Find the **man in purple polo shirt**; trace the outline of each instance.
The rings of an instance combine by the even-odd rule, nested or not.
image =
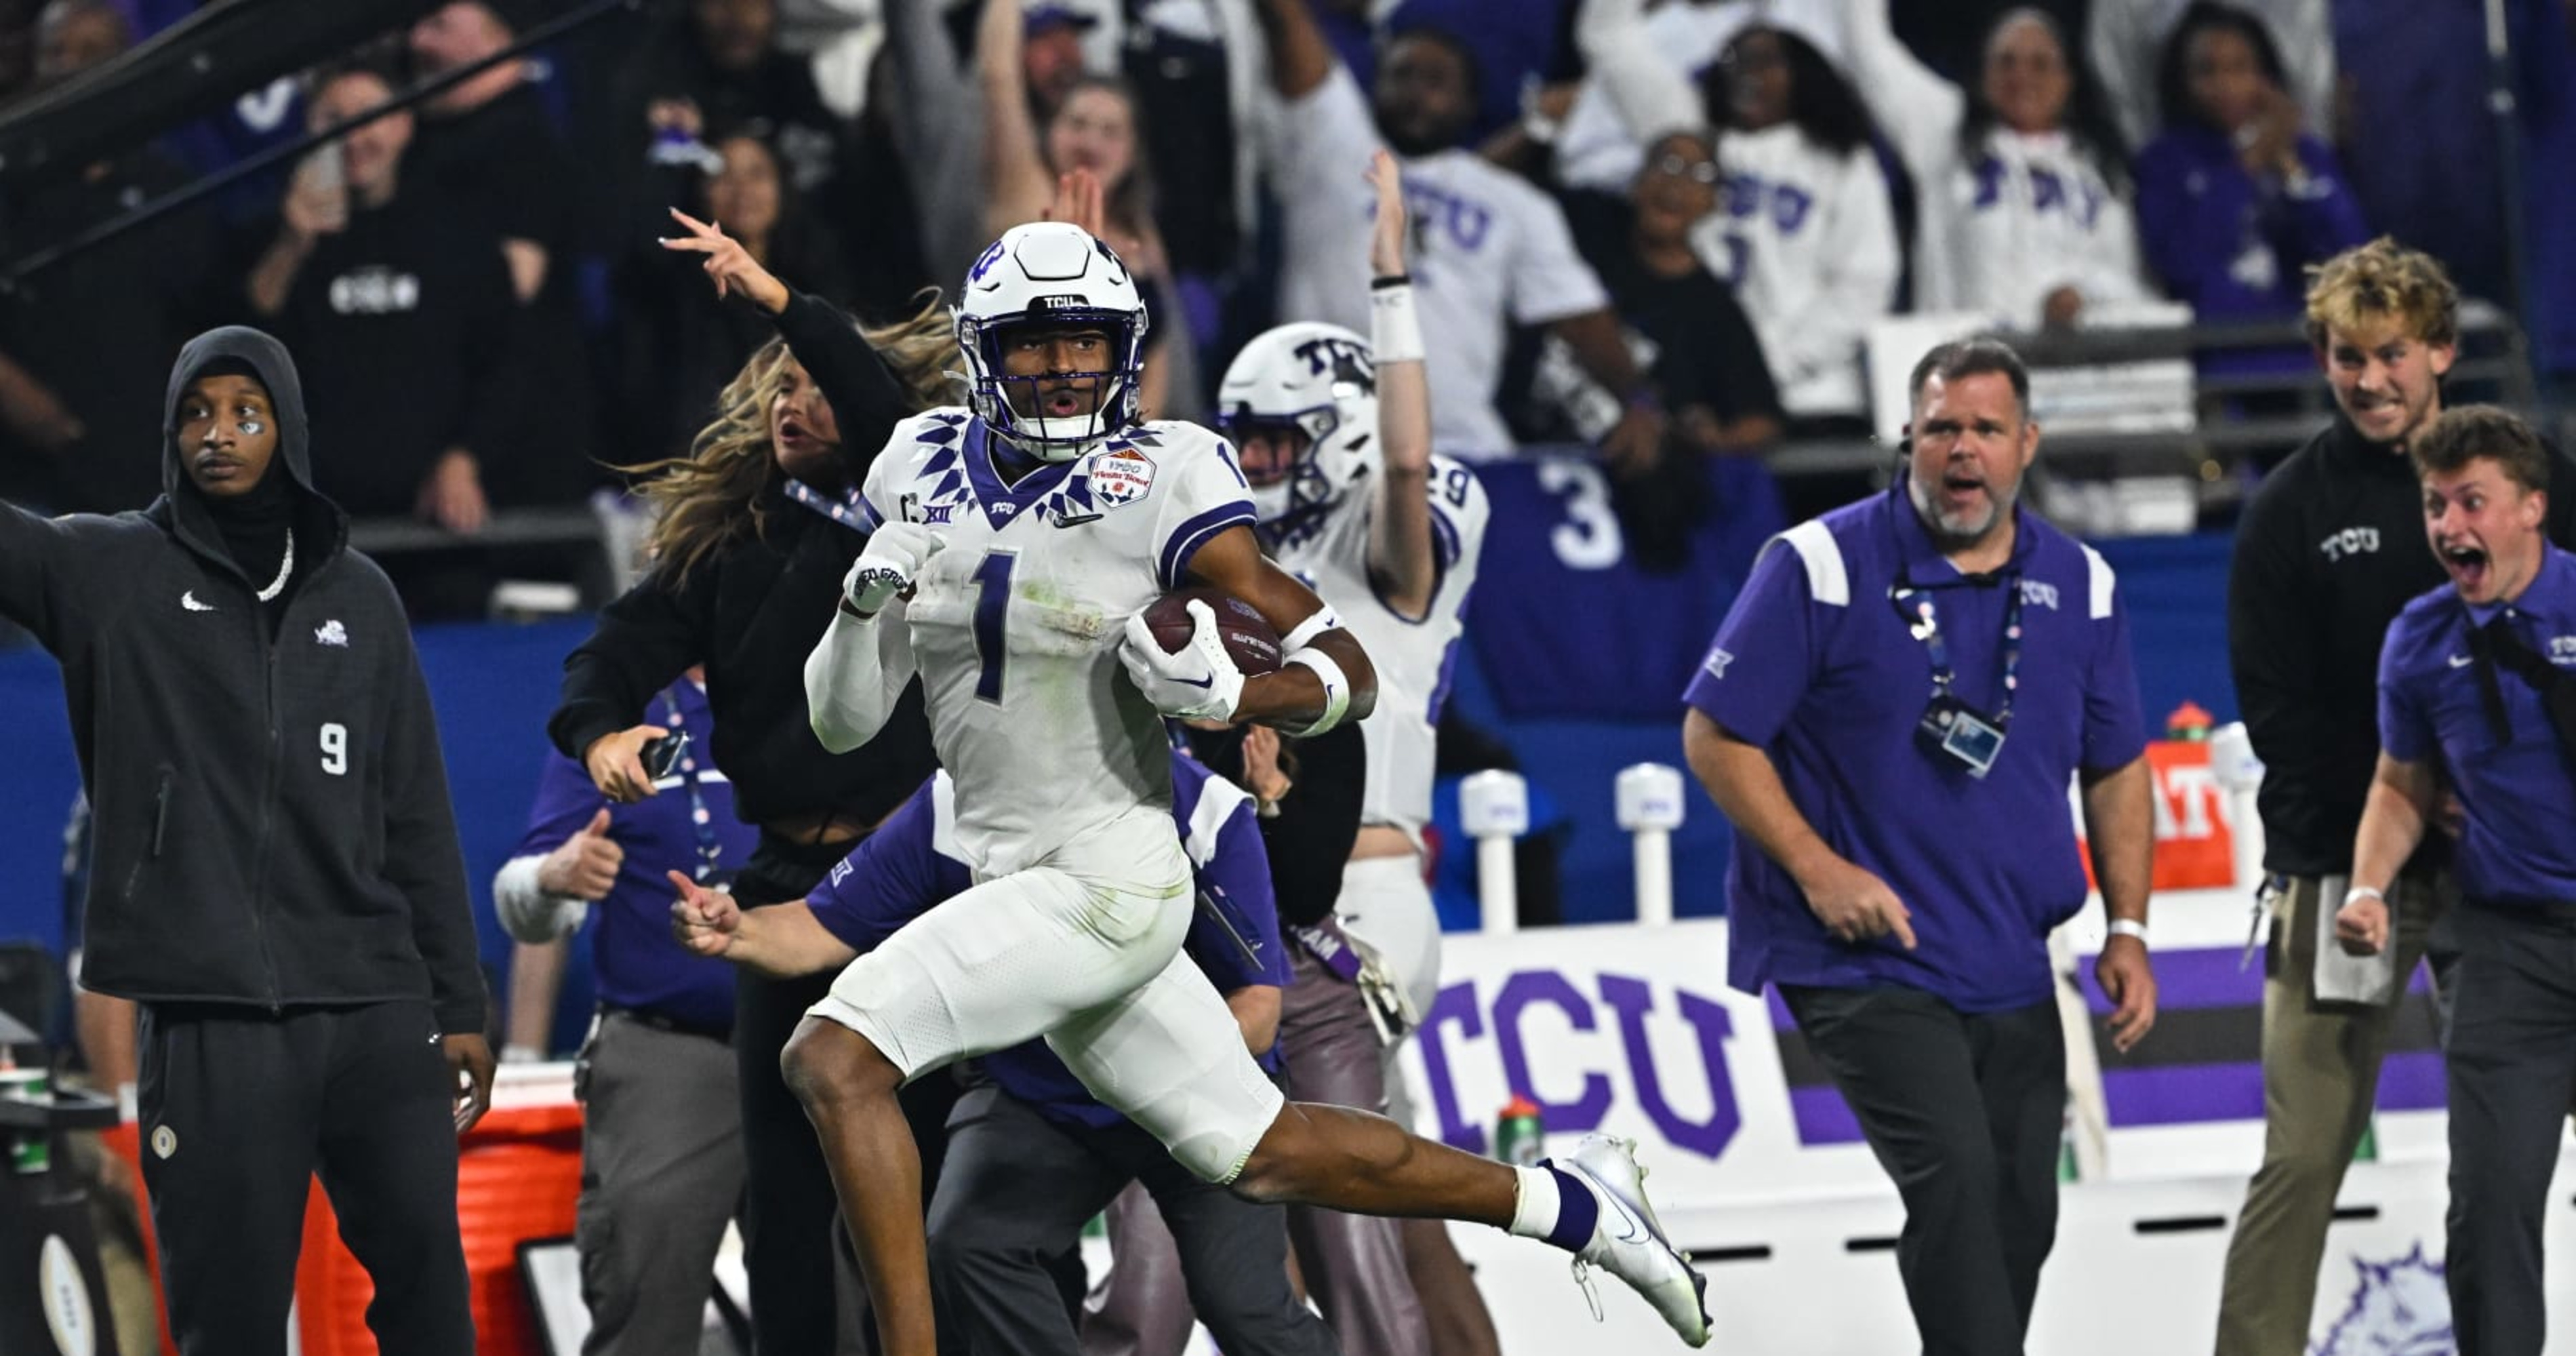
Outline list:
[[[1330,1331],[1288,1287],[1285,1208],[1244,1201],[1190,1173],[1151,1135],[1093,1097],[1040,1039],[978,1058],[950,1120],[945,1162],[928,1213],[931,1275],[944,1321],[956,1323],[972,1350],[997,1356],[1079,1356],[1078,1334],[1044,1260],[1077,1246],[1081,1228],[1132,1180],[1148,1187],[1178,1245],[1184,1279],[1199,1316],[1225,1351],[1250,1356],[1328,1356],[1338,1350]],[[779,976],[840,968],[975,881],[952,839],[953,788],[943,772],[902,806],[801,902],[747,910],[674,877],[685,897],[672,909],[673,929],[692,949]],[[1276,1037],[1291,964],[1279,930],[1268,863],[1249,794],[1184,755],[1173,755],[1174,820],[1193,870],[1200,903],[1182,947],[1223,996],[1264,1069],[1277,1079]]]
[[[2118,1007],[2109,1023],[2117,1047],[2128,1050],[2154,1022],[2155,985],[2144,942],[2152,842],[2151,785],[2125,615],[2109,565],[2015,503],[2038,446],[2024,367],[2008,346],[1978,339],[1934,348],[1914,369],[1906,473],[1895,488],[1797,526],[1767,545],[1686,695],[1685,747],[1693,770],[1737,830],[1729,882],[1730,982],[1751,993],[1775,984],[1903,1196],[1908,1215],[1897,1259],[1927,1356],[1987,1356],[2021,1351],[2043,1261],[2053,1242],[2066,1058],[2046,940],[2088,894],[2066,793],[2079,778],[2090,850],[2111,920],[2096,977]]]
[[[2455,791],[2465,818],[2454,858],[2462,905],[2452,915],[2458,951],[2447,1065],[2451,1194],[2446,1271],[2459,1350],[2479,1356],[2538,1356],[2547,1330],[2541,1244],[2550,1183],[2576,1078],[2576,775],[2576,686],[2565,666],[2576,665],[2576,557],[2545,540],[2549,458],[2529,427],[2493,407],[2465,407],[2444,413],[2410,448],[2421,481],[2427,537],[2451,582],[2412,601],[2389,628],[2378,667],[2381,751],[2355,842],[2351,888],[2337,917],[2337,935],[2349,951],[2376,955],[2389,944],[2387,894],[2435,816],[2444,785]]]
[[[712,720],[698,669],[653,699],[653,721],[690,737],[654,783],[657,794],[632,804],[609,806],[580,763],[549,750],[524,836],[493,882],[494,908],[506,931],[524,945],[558,942],[598,915],[591,941],[599,1010],[582,1047],[575,1089],[584,1107],[583,1168],[575,1232],[584,1300],[591,1318],[583,1356],[684,1356],[695,1351],[718,1252],[743,1192],[744,1162],[731,1035],[735,986],[729,967],[689,953],[669,936],[667,870],[677,867],[712,887],[750,857],[759,835],[734,815],[731,784],[711,760]],[[551,1015],[550,1010],[531,1024],[540,1042]]]

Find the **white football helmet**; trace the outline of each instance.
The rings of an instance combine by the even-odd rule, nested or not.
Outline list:
[[[1105,438],[1139,422],[1141,371],[1148,321],[1141,296],[1127,268],[1108,245],[1068,222],[1037,222],[1014,227],[989,246],[970,268],[956,312],[956,332],[969,384],[969,407],[996,433],[1042,461],[1070,461]],[[1021,415],[1009,398],[1010,383],[1026,383],[1033,409],[1039,377],[1011,377],[1005,369],[1003,341],[1008,330],[1025,325],[1096,324],[1110,332],[1112,350],[1092,412],[1074,418]]]
[[[1377,470],[1380,458],[1375,363],[1369,342],[1348,329],[1313,321],[1273,327],[1250,341],[1226,370],[1216,406],[1220,430],[1239,445],[1251,432],[1288,426],[1304,434],[1304,445],[1288,472],[1252,484],[1252,498],[1265,528],[1326,508]]]

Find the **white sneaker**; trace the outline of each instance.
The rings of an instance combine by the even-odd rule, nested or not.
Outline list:
[[[1575,1257],[1577,1281],[1585,1281],[1588,1266],[1602,1267],[1640,1293],[1691,1348],[1708,1344],[1711,1324],[1704,1307],[1705,1278],[1669,1243],[1646,1198],[1641,1181],[1645,1174],[1633,1156],[1634,1142],[1596,1133],[1584,1137],[1573,1154],[1553,1164],[1591,1189],[1599,1209],[1593,1236]]]

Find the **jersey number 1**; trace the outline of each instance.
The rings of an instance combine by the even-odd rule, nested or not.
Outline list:
[[[980,663],[975,695],[980,700],[997,703],[1001,700],[1005,649],[1005,618],[1011,594],[1011,580],[1016,561],[1016,551],[989,550],[974,571],[979,587],[973,622],[973,634]]]

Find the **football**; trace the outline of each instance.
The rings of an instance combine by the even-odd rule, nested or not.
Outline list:
[[[1195,631],[1195,623],[1186,605],[1193,600],[1207,603],[1215,615],[1218,634],[1237,667],[1247,676],[1277,672],[1283,659],[1279,634],[1253,606],[1215,589],[1201,587],[1167,594],[1148,607],[1145,618],[1158,643],[1169,653],[1181,650]]]

